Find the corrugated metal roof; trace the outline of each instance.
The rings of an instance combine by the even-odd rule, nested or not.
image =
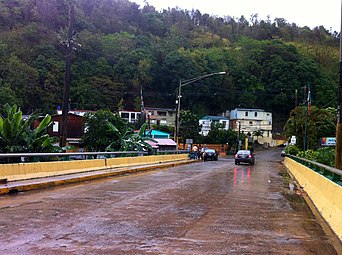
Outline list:
[[[176,146],[176,141],[175,143],[172,139],[164,138],[155,138],[157,139],[153,139],[157,142],[149,141],[148,139],[147,143],[149,143],[153,148],[157,148],[159,146]]]

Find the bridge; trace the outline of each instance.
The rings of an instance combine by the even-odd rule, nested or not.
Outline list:
[[[324,171],[311,167],[312,162],[303,163],[297,158],[286,157],[284,161],[278,150],[257,151],[255,165],[234,165],[233,157],[221,158],[217,161],[204,162],[187,159],[187,155],[165,155],[122,158],[29,163],[0,165],[0,179],[5,180],[0,186],[3,194],[0,198],[0,254],[58,254],[62,252],[69,254],[269,254],[342,254],[340,233],[341,215],[341,189],[338,178],[332,176],[324,177]],[[36,189],[52,185],[54,188]],[[27,192],[20,191],[37,189]]]

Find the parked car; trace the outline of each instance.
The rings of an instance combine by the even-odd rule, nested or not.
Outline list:
[[[217,161],[218,159],[218,153],[215,149],[211,149],[207,148],[208,149],[205,149],[202,156],[204,161],[208,160],[209,159]]]
[[[253,153],[249,150],[239,150],[235,155],[235,164],[237,165],[241,163],[250,163],[248,164],[254,165],[255,163],[255,158]]]

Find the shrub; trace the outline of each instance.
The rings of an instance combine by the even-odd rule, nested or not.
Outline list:
[[[286,154],[294,155],[296,156],[299,152],[299,150],[297,146],[293,145],[290,145],[286,147],[285,150]]]
[[[334,167],[335,163],[335,150],[336,149],[332,148],[324,147],[326,148],[321,148],[315,153],[317,154],[316,161],[323,164],[333,167]]]
[[[314,161],[317,161],[317,158],[319,153],[316,151],[312,150],[309,150],[305,151],[299,151],[297,155],[299,157]]]

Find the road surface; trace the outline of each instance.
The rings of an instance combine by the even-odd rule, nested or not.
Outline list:
[[[255,166],[241,165],[235,166],[232,158],[220,158],[219,161],[197,163],[144,173],[135,174],[28,192],[1,196],[0,201],[0,254],[137,254],[211,254],[330,254],[337,254],[331,240],[327,237],[301,197],[289,189],[289,179],[281,162],[280,151],[257,151]]]

